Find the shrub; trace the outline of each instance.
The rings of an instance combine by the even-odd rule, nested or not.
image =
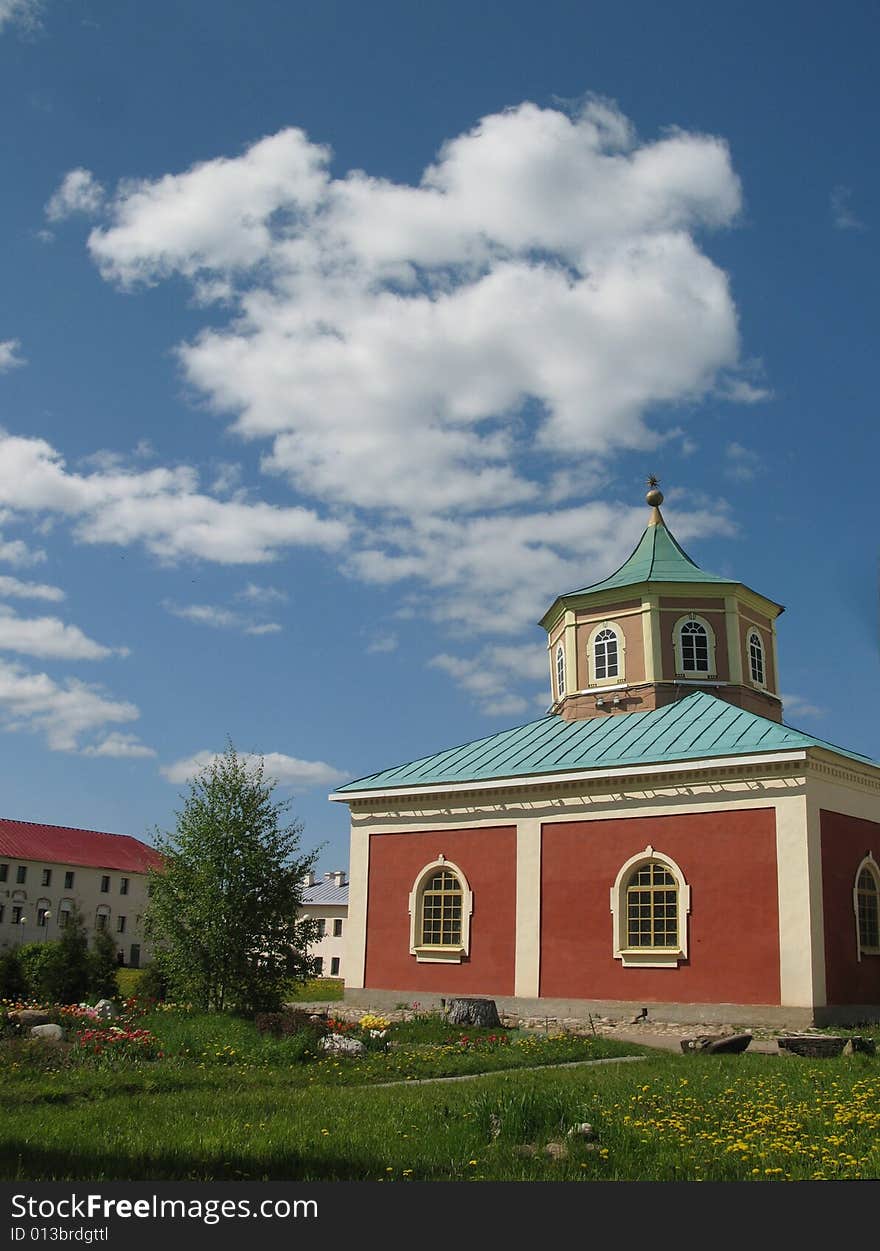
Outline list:
[[[55,998],[53,993],[57,979],[57,971],[60,953],[60,942],[34,942],[20,946],[17,950],[21,969],[26,985],[26,994],[28,998],[41,1001]]]
[[[24,999],[28,994],[27,982],[17,948],[0,954],[0,1000],[18,1001]]]
[[[143,968],[134,993],[138,999],[162,1002],[167,998],[169,987],[168,977],[159,960],[154,960]]]

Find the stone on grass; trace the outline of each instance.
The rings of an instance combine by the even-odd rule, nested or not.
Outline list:
[[[25,1028],[49,1024],[51,1019],[49,1015],[45,1012],[33,1009],[21,1009],[9,1013],[9,1019],[17,1022],[21,1028]]]
[[[364,1044],[359,1040],[335,1033],[330,1033],[320,1040],[320,1047],[327,1052],[332,1054],[361,1055],[366,1051]]]
[[[50,1043],[58,1043],[62,1041],[64,1036],[61,1026],[51,1023],[32,1026],[30,1032],[30,1037]]]
[[[446,1009],[447,1020],[452,1024],[491,1027],[500,1027],[501,1023],[499,1018],[495,1001],[490,999],[474,998],[454,998],[449,1000]]]

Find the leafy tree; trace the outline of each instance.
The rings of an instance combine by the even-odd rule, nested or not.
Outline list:
[[[98,930],[94,936],[89,963],[89,994],[96,999],[106,998],[111,999],[118,998],[120,993],[117,978],[118,961],[116,943],[111,934],[105,930]]]
[[[54,998],[54,973],[58,960],[59,943],[42,941],[23,944],[17,948],[19,963],[26,985],[28,998],[43,1001]]]
[[[28,992],[27,981],[22,966],[20,957],[17,949],[13,948],[0,954],[0,1000],[20,1001],[26,997]]]
[[[318,936],[316,922],[296,918],[301,905],[304,874],[313,866],[317,853],[299,854],[302,824],[283,820],[289,804],[272,798],[276,783],[265,780],[263,758],[254,763],[239,758],[231,742],[226,750],[193,779],[174,834],[158,833],[156,845],[165,862],[163,871],[151,873],[152,896],[146,917],[173,995],[209,1010],[266,1011],[280,1008],[285,982],[316,976],[316,963],[307,950]]]
[[[83,919],[79,910],[75,907],[69,912],[67,923],[61,931],[60,940],[52,945],[55,949],[54,958],[47,971],[47,995],[54,1003],[78,1003],[83,1001],[89,992],[91,970],[88,947],[88,939]]]

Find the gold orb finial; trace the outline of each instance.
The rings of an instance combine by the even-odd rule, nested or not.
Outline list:
[[[658,488],[658,478],[652,474],[647,477],[647,485],[650,488],[646,495],[646,501],[648,505],[654,508],[658,508],[663,501],[664,497],[662,493]]]

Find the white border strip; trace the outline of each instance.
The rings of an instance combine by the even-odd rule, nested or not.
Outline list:
[[[584,769],[574,772],[531,775],[509,775],[478,781],[423,785],[412,783],[405,787],[377,788],[342,793],[334,792],[328,796],[329,801],[340,802],[359,799],[445,794],[571,782],[692,772],[696,770],[776,763],[806,762],[807,754],[805,750],[758,755],[723,757],[698,757],[685,761],[597,770]]]

